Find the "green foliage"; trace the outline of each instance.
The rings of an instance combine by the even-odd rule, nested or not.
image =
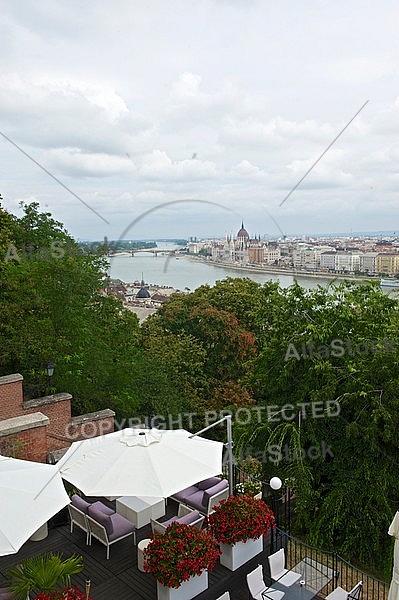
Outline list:
[[[32,593],[47,592],[55,591],[71,584],[71,576],[75,574],[80,573],[83,569],[83,557],[74,555],[63,560],[63,554],[51,553],[41,555],[37,555],[26,559],[14,567],[8,569],[7,574],[10,589],[17,600],[26,600],[28,594]]]
[[[286,404],[293,405],[295,418],[289,422],[278,418],[273,422],[264,419],[257,427],[243,427],[237,433],[241,446],[252,445],[255,450],[266,451],[274,444],[300,450],[324,444],[332,450],[333,455],[311,460],[308,456],[290,462],[283,460],[277,463],[266,459],[264,472],[294,479],[296,490],[296,526],[309,535],[310,540],[320,546],[336,550],[348,558],[383,563],[387,556],[387,529],[392,518],[399,493],[399,405],[397,393],[399,382],[399,352],[385,341],[397,341],[399,324],[397,301],[383,294],[377,286],[345,283],[307,291],[296,284],[287,290],[276,290],[271,296],[268,290],[257,316],[262,346],[248,377],[258,403],[264,406],[275,406],[276,413]],[[343,340],[344,352],[332,355],[330,343],[338,339]],[[338,416],[330,416],[327,409],[329,401],[340,408]],[[321,412],[316,419],[311,412],[311,403],[317,403]],[[364,343],[369,350],[362,354],[356,352],[356,346]],[[286,353],[291,343],[298,353]],[[373,341],[376,352],[369,351]],[[305,350],[313,344],[313,351]]]
[[[19,372],[23,375],[26,388],[32,387],[40,392],[35,395],[43,395],[46,391],[45,365],[50,360],[56,364],[51,392],[68,390],[74,395],[74,412],[89,412],[108,406],[108,395],[115,390],[115,380],[121,390],[130,389],[129,366],[138,348],[139,338],[138,320],[134,314],[124,310],[120,302],[101,293],[106,265],[105,257],[98,253],[84,255],[78,252],[76,243],[63,228],[62,224],[52,219],[48,213],[39,213],[37,203],[24,207],[25,215],[18,220],[0,208],[0,239],[13,244],[21,260],[5,260],[7,249],[3,242],[0,266],[0,309],[2,316],[0,324],[0,375]],[[54,240],[61,242],[65,251],[62,257],[43,250],[50,248]],[[28,245],[34,250],[28,252]]]

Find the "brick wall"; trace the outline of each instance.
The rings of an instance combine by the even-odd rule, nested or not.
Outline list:
[[[68,435],[71,441],[75,441],[107,434],[114,431],[114,413],[111,409],[106,409],[95,413],[90,413],[72,418],[68,430]]]
[[[0,377],[0,420],[7,419],[24,414],[23,401],[23,390],[22,385],[23,377],[19,373]]]
[[[23,402],[22,374],[13,374],[6,376],[0,377],[0,453],[13,455],[18,452],[17,458],[26,458],[45,463],[48,454],[67,447],[74,441],[105,434],[114,431],[114,412],[109,409],[71,418],[71,404],[72,396],[66,392]],[[37,415],[41,415],[42,420],[37,421]]]
[[[49,420],[44,414],[38,412],[8,419],[0,421],[0,452],[6,456],[12,456],[16,458],[30,460],[40,462],[46,462],[47,454],[47,428]]]
[[[72,395],[65,393],[61,393],[53,395],[26,401],[24,405],[25,409],[25,413],[29,414],[38,410],[44,413],[49,419],[48,432],[47,430],[48,440],[48,450],[49,452],[66,447],[68,444],[68,429],[71,419],[71,405]]]

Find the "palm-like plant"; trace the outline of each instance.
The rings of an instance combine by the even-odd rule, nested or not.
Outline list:
[[[26,559],[14,567],[10,568],[7,572],[7,578],[9,583],[9,587],[16,600],[27,600],[30,593],[47,592],[51,592],[63,587],[71,585],[71,576],[75,574],[80,573],[83,569],[83,557],[74,555],[63,560],[62,554],[54,553],[48,553],[46,554],[34,556]]]

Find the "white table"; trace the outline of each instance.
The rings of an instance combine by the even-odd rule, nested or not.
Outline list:
[[[138,529],[150,523],[150,518],[157,519],[165,515],[165,502],[164,498],[157,497],[137,496],[126,496],[116,499],[116,512],[126,518],[135,525]]]

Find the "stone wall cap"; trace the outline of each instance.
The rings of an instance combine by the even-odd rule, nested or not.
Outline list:
[[[23,376],[18,373],[14,373],[16,374],[12,374],[0,377],[0,385],[4,385],[21,381],[23,381]]]
[[[26,409],[38,407],[44,405],[54,404],[55,403],[70,400],[72,399],[72,395],[68,393],[62,392],[64,393],[59,393],[52,395],[45,396],[25,401],[24,402],[24,408]]]
[[[43,426],[47,426],[50,422],[49,418],[41,412],[37,412],[26,415],[11,418],[0,421],[0,436],[4,436],[13,434],[18,433],[30,429]]]
[[[76,416],[71,418],[71,422],[73,425],[77,425],[81,424],[85,422],[95,421],[107,418],[111,418],[115,416],[115,412],[110,409],[103,409],[103,410]]]

